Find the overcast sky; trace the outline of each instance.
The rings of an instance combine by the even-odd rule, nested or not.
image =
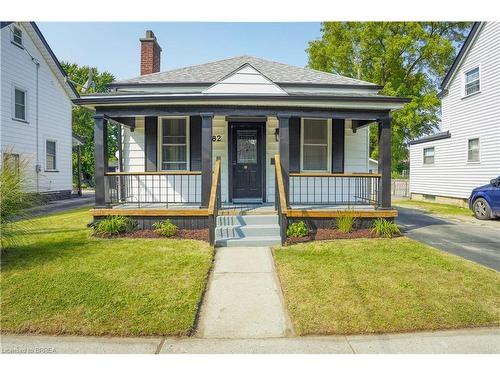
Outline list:
[[[208,62],[230,57],[246,54],[304,67],[307,63],[306,49],[309,41],[320,37],[320,23],[190,23],[167,22],[161,23],[150,22],[146,23],[131,22],[83,23],[39,22],[38,25],[59,60],[73,62],[83,65],[95,66],[100,70],[106,70],[114,74],[118,80],[139,76],[139,38],[144,36],[146,28],[153,30],[162,49],[161,71],[169,69]]]

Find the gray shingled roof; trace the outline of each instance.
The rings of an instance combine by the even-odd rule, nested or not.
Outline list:
[[[251,56],[240,56],[203,64],[140,76],[130,79],[112,82],[118,84],[156,84],[167,83],[171,84],[176,83],[213,83],[217,82],[238,68],[245,64],[249,64],[275,83],[288,84],[295,84],[293,83],[305,84],[364,85],[375,85],[371,83],[335,74],[290,65]]]

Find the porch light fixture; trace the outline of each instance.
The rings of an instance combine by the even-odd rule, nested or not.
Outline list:
[[[275,138],[276,142],[279,142],[279,128],[275,128]]]

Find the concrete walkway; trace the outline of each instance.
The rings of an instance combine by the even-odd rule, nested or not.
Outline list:
[[[233,247],[231,248],[218,248],[215,259],[215,264],[202,307],[196,336],[203,338],[256,338],[285,337],[291,330],[275,270],[270,247]]]
[[[405,353],[452,354],[500,354],[500,328],[475,329],[399,334],[342,336],[316,337],[302,337],[255,339],[214,339],[192,338],[118,338],[96,337],[38,336],[2,335],[1,350],[2,354],[15,353],[94,353],[98,354],[111,353],[156,353],[169,354],[188,353],[192,354],[253,353],[341,354],[401,354]]]

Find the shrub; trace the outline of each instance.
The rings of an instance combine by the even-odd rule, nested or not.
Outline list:
[[[101,235],[110,236],[132,231],[136,228],[137,224],[134,220],[126,217],[116,215],[118,216],[110,216],[96,223],[94,227],[94,233]]]
[[[309,230],[306,225],[304,221],[297,221],[297,222],[290,223],[287,229],[287,236],[290,237],[304,237],[308,235],[309,234]]]
[[[35,204],[36,200],[35,194],[25,192],[26,183],[25,176],[25,171],[27,167],[27,162],[19,159],[18,163],[4,159],[0,172],[0,219],[1,247],[2,249],[10,247],[19,242],[21,237],[28,229],[25,223],[21,222],[15,222],[28,217],[27,213],[27,209]]]
[[[168,220],[153,223],[154,232],[162,236],[169,237],[171,237],[175,235],[178,229],[176,225],[172,223],[170,219],[166,219]]]
[[[400,230],[396,224],[392,222],[382,218],[377,218],[373,223],[372,228],[372,232],[376,233],[379,236],[387,238],[391,238],[395,236],[400,234]]]
[[[350,233],[353,229],[353,228],[355,221],[355,217],[350,214],[346,213],[339,216],[336,220],[336,225],[339,231],[343,232],[344,233]]]

